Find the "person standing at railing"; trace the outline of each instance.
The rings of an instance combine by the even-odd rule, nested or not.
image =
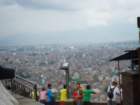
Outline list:
[[[45,105],[47,105],[47,101],[46,92],[45,88],[43,87],[40,92],[39,97],[40,104],[41,103]]]
[[[65,103],[67,100],[68,96],[68,92],[66,88],[66,85],[64,85],[62,89],[60,91],[60,105],[65,105]]]
[[[48,85],[47,94],[46,92],[47,97],[48,105],[54,105],[54,100],[55,102],[54,97],[52,90],[52,86],[53,85],[49,84]]]
[[[83,98],[82,90],[82,86],[81,88],[80,83],[77,83],[77,86],[73,93],[74,104],[77,105],[81,105],[82,103],[82,96]]]
[[[90,85],[87,85],[85,90],[83,90],[83,99],[84,105],[89,105],[90,99],[91,101],[91,96],[92,94],[96,94],[96,92],[95,91],[91,89]]]
[[[106,105],[118,105],[116,104],[120,103],[120,98],[121,96],[119,87],[118,89],[118,85],[117,81],[113,80],[111,84],[111,85],[108,86],[107,95],[108,104]]]
[[[82,98],[82,94],[80,93],[79,93],[78,89],[75,89],[73,93],[74,105],[81,105],[82,101],[81,102]]]
[[[38,101],[39,93],[37,89],[37,85],[35,84],[34,86],[31,94],[32,98],[33,99],[37,101]]]

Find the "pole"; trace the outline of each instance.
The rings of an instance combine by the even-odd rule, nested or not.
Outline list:
[[[67,69],[66,72],[66,84],[68,95],[69,98],[69,69]]]
[[[120,64],[118,59],[118,66],[119,78],[119,86],[120,84],[120,80],[121,82],[120,77]]]
[[[120,90],[119,88],[120,92],[120,104],[122,105],[122,99],[121,101],[122,97],[122,93],[120,85],[121,85],[121,76],[120,67],[120,63],[118,59],[118,66],[119,78],[119,86]]]
[[[139,45],[140,43],[140,27],[139,29]]]

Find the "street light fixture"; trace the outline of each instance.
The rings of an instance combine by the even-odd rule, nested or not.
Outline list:
[[[68,92],[68,97],[69,95],[69,63],[65,61],[65,62],[62,63],[60,69],[60,70],[64,70],[66,75],[66,78],[65,76],[66,80],[66,85]]]

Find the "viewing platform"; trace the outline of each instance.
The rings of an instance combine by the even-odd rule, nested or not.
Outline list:
[[[24,97],[16,94],[14,94],[14,97],[18,100],[19,104],[20,105],[43,105],[41,103],[29,98]]]

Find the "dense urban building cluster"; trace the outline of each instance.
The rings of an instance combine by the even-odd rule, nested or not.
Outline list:
[[[76,82],[81,82],[81,84],[85,84],[87,83],[91,85],[94,89],[100,90],[100,95],[96,97],[95,96],[93,101],[99,101],[101,102],[106,101],[106,91],[107,87],[111,80],[112,76],[117,75],[117,64],[113,62],[111,63],[109,60],[114,57],[120,55],[124,50],[137,48],[136,47],[139,45],[135,42],[126,42],[122,43],[118,43],[100,44],[78,45],[54,45],[22,46],[0,46],[0,65],[6,67],[15,69],[17,74],[23,77],[36,82],[41,85],[45,85],[48,83],[52,83],[53,87],[58,91],[65,82],[65,72],[62,70],[60,70],[60,65],[65,61],[67,61],[70,65],[70,84],[69,84],[72,88],[72,84]],[[122,71],[124,70],[128,70],[129,68],[128,63],[130,62],[123,62],[120,66]]]

